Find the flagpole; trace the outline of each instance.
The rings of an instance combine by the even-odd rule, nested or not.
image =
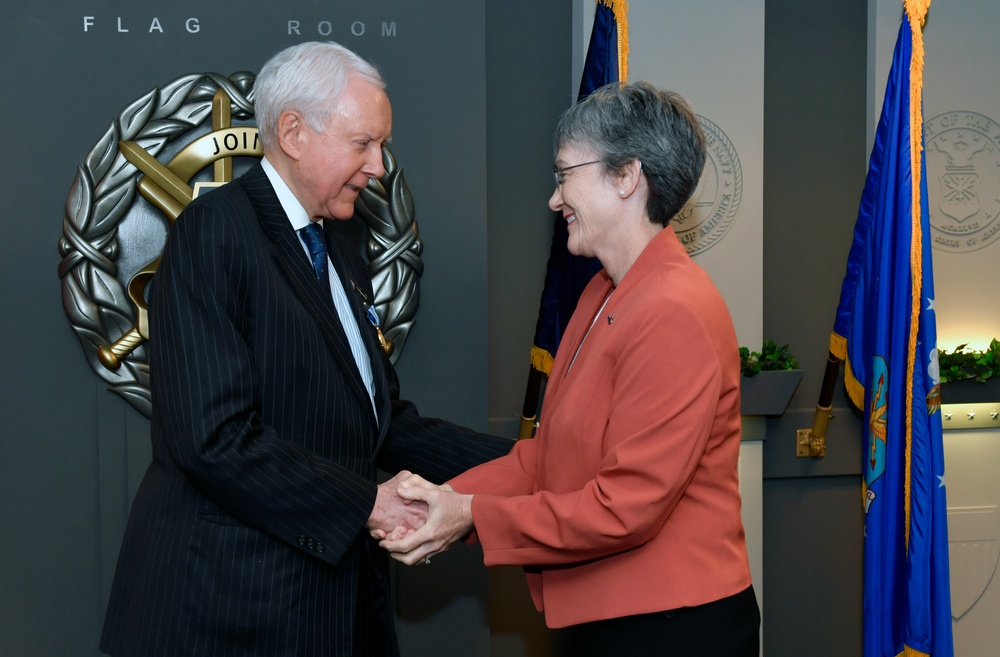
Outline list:
[[[812,426],[811,428],[797,430],[797,456],[801,457],[820,458],[825,456],[825,443],[827,427],[831,416],[832,401],[839,374],[841,360],[833,352],[829,352],[823,379]]]
[[[524,439],[532,437],[535,427],[537,416],[537,409],[542,383],[545,375],[533,366],[529,367],[529,374],[520,420],[518,439]]]
[[[587,283],[602,268],[598,259],[568,254],[566,225],[560,216],[555,219],[552,244],[531,353],[531,366],[522,407],[518,436],[519,440],[532,437],[537,424],[541,393],[550,372],[562,334],[579,297]],[[626,0],[595,0],[597,7],[577,99],[581,101],[597,88],[613,82],[627,82],[629,49]]]

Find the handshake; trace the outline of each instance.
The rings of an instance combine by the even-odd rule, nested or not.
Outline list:
[[[366,526],[372,537],[380,541],[379,545],[388,551],[393,559],[411,565],[430,562],[430,557],[445,551],[456,541],[468,535],[474,526],[472,511],[472,495],[457,494],[448,484],[437,486],[408,471],[402,471],[378,487],[376,502]]]

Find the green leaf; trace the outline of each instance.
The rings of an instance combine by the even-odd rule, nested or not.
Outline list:
[[[739,347],[742,376],[752,377],[762,371],[775,371],[795,369],[798,367],[798,362],[790,352],[788,343],[779,347],[773,340],[765,340],[760,352],[752,352],[746,347]]]
[[[968,350],[968,344],[961,344],[950,353],[946,350],[938,350],[939,370],[941,374],[941,383],[970,379],[983,382],[992,377],[1000,376],[1000,341],[993,337],[987,350],[983,351]]]

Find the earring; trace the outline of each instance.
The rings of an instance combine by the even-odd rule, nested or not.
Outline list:
[[[624,197],[626,193],[625,190],[619,190],[619,195],[622,197]]]

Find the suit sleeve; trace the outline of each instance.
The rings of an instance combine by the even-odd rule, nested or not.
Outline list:
[[[440,419],[421,416],[414,405],[408,401],[394,400],[392,422],[387,442],[380,454],[379,465],[390,472],[408,469],[435,483],[442,483],[473,467],[508,454],[514,445],[514,440],[480,433]]]
[[[722,377],[718,359],[708,332],[697,318],[680,304],[651,313],[637,329],[631,342],[619,354],[611,375],[615,377],[613,399],[603,438],[608,448],[598,471],[581,489],[561,494],[545,491],[512,497],[487,493],[474,496],[473,514],[486,565],[555,565],[576,563],[624,551],[645,543],[660,530],[694,475],[707,446],[720,395]],[[670,343],[684,348],[669,348]]]
[[[380,365],[387,378],[392,405],[389,431],[377,457],[378,467],[392,473],[408,469],[435,483],[441,483],[475,466],[507,454],[513,446],[513,440],[477,432],[441,419],[422,417],[413,403],[400,399],[400,388],[397,375],[388,357],[381,350],[375,349],[381,359]],[[363,261],[355,247],[345,237],[334,230],[331,235],[336,244],[352,279],[365,287],[364,291],[367,298],[377,298],[371,286],[367,263]]]
[[[282,437],[274,428],[263,424],[260,417],[261,389],[258,370],[233,309],[239,306],[248,275],[236,272],[254,257],[245,232],[241,232],[222,210],[191,206],[174,224],[152,287],[150,357],[155,424],[160,423],[171,459],[204,496],[243,522],[299,549],[303,538],[325,547],[307,553],[335,564],[358,537],[373,507],[376,493],[375,483]],[[275,335],[274,340],[295,339],[286,335]]]

